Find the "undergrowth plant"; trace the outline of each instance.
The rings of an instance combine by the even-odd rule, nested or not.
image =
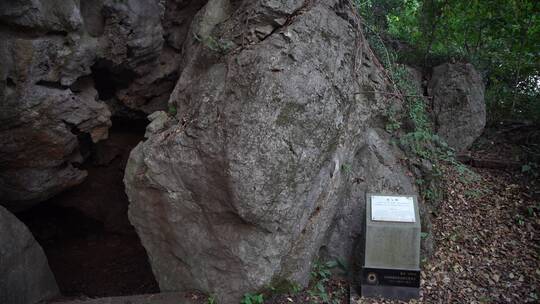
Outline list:
[[[264,299],[263,294],[256,294],[246,293],[240,303],[243,304],[262,304],[264,303]]]
[[[412,164],[421,168],[424,177],[416,181],[424,201],[434,203],[442,199],[443,193],[440,186],[440,180],[443,175],[441,163],[447,163],[455,167],[464,181],[470,182],[476,179],[476,174],[458,161],[452,148],[441,138],[435,133],[428,107],[428,98],[422,95],[421,90],[411,79],[409,72],[405,66],[397,62],[398,58],[397,53],[386,47],[384,40],[381,33],[383,29],[366,15],[367,7],[373,2],[356,0],[355,5],[362,18],[363,29],[366,34],[366,39],[386,70],[389,81],[397,88],[397,93],[386,95],[392,98],[400,98],[403,102],[406,112],[402,115],[398,115],[400,111],[390,106],[386,113],[386,130],[397,138],[394,142],[404,150]],[[410,122],[405,125],[404,120]]]
[[[212,295],[210,295],[207,299],[206,304],[217,304],[217,302],[214,296]]]
[[[326,290],[326,286],[325,285],[328,281],[331,275],[330,266],[328,263],[323,263],[316,261],[310,274],[312,283],[309,292],[311,296],[320,298],[322,301],[327,302],[329,301],[329,296]]]
[[[203,44],[204,46],[212,51],[222,54],[226,54],[234,47],[234,43],[228,40],[217,39],[210,35],[202,37],[194,33],[193,34],[194,39]]]
[[[169,104],[168,105],[168,109],[167,111],[169,115],[175,117],[177,113],[177,109],[175,105],[171,103]]]
[[[385,128],[387,132],[392,133],[398,130],[402,127],[401,122],[398,116],[397,110],[393,107],[389,107],[385,114],[387,121]]]
[[[345,290],[337,290],[334,298],[332,300],[330,294],[326,288],[332,274],[332,269],[337,268],[341,270],[345,274],[347,275],[348,269],[344,262],[337,260],[335,261],[330,261],[326,262],[316,261],[313,265],[312,271],[310,273],[310,288],[308,292],[310,296],[315,297],[319,299],[324,303],[328,303],[337,304],[341,303],[340,297],[344,296]]]

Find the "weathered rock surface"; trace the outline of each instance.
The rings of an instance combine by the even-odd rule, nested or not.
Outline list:
[[[193,299],[192,294],[186,293],[161,293],[157,294],[151,294],[131,296],[113,297],[109,297],[105,298],[84,300],[66,301],[51,302],[50,304],[197,304],[202,302],[198,299]]]
[[[372,91],[388,91],[388,83],[370,55],[369,46],[362,42],[355,19],[345,1],[266,0],[233,2],[213,0],[195,16],[191,29],[196,35],[188,34],[184,43],[184,67],[168,104],[177,111],[174,118],[163,113],[155,115],[147,133],[148,139],[132,151],[125,173],[126,189],[131,202],[129,216],[148,252],[155,275],[162,291],[197,289],[218,296],[220,303],[237,303],[243,293],[256,290],[285,279],[307,284],[312,261],[317,257],[350,257],[356,240],[361,236],[365,191],[410,193],[415,191],[412,181],[400,161],[401,153],[389,143],[382,116],[389,104],[382,94]],[[214,7],[227,7],[231,15],[224,16]]]
[[[474,68],[471,64],[464,64],[462,63],[454,64],[447,63],[434,68],[432,76],[428,86],[428,91],[432,99],[433,112],[435,120],[435,127],[437,134],[443,138],[446,142],[458,152],[466,150],[470,147],[474,140],[480,136],[486,124],[486,111],[484,97],[484,85],[481,76]]]
[[[424,88],[425,86],[424,75],[420,69],[410,66],[406,65],[402,65],[405,72],[410,83],[413,87],[417,93],[417,94],[421,96],[424,95]]]
[[[100,56],[112,62],[113,68],[120,65],[122,69],[128,69],[133,71],[140,75],[147,73],[152,69],[151,64],[155,62],[160,53],[163,42],[163,29],[161,25],[161,19],[164,8],[160,1],[150,1],[129,0],[125,1],[103,1],[103,6],[101,12],[104,18],[103,31],[103,35],[100,39]]]
[[[23,209],[35,203],[48,198],[66,188],[81,182],[84,178],[86,173],[73,167],[71,163],[82,160],[79,150],[78,136],[87,135],[90,141],[96,142],[107,137],[107,131],[110,124],[110,113],[106,106],[96,100],[97,93],[90,83],[81,83],[71,88],[62,85],[59,80],[62,67],[57,57],[66,50],[61,37],[28,39],[4,36],[0,52],[4,64],[0,72],[1,80],[0,120],[2,124],[0,128],[0,191],[1,203],[15,210]]]
[[[57,31],[57,32],[74,30],[80,27],[82,23],[82,19],[77,6],[78,1],[72,0],[51,0],[47,1],[25,0],[19,0],[15,1],[3,1],[0,5],[0,18],[9,24],[19,27],[36,29],[46,31]]]
[[[87,173],[73,165],[83,161],[91,144],[107,138],[111,115],[140,117],[158,110],[164,110],[178,77],[182,44],[195,9],[204,5],[204,1],[139,1],[87,0],[75,1],[43,0],[39,1],[17,0],[0,3],[0,72],[0,203],[15,211],[27,208],[83,181]],[[162,24],[172,27],[165,31]],[[165,14],[165,5],[171,10]],[[181,20],[175,20],[176,15],[181,16]]]
[[[26,226],[4,208],[0,206],[0,303],[7,304],[32,304],[45,300],[60,294],[54,277],[50,269],[45,255],[42,249],[35,240]]]

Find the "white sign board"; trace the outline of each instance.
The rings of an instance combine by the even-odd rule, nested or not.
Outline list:
[[[414,223],[416,221],[415,216],[414,204],[413,197],[401,196],[371,196],[371,216],[373,221],[381,221],[404,222],[410,222]]]

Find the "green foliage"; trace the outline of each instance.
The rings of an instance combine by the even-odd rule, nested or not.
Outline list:
[[[471,61],[484,75],[486,83],[486,100],[490,120],[495,121],[505,118],[540,119],[540,18],[540,2],[532,0],[399,0],[356,0],[356,5],[365,21],[369,41],[386,66],[386,56],[378,51],[380,43],[369,37],[374,32],[386,39],[401,41],[407,47],[401,47],[398,56],[400,62],[430,67],[445,61]]]
[[[202,37],[195,34],[193,34],[195,39],[201,43],[207,48],[213,51],[221,54],[225,54],[229,52],[234,46],[233,42],[227,40],[217,39],[212,36],[210,36]]]
[[[246,293],[240,303],[243,304],[262,304],[264,303],[264,299],[262,294],[256,294]]]
[[[346,262],[340,259],[338,259],[334,261],[330,261],[329,264],[331,268],[336,268],[340,270],[342,275],[343,275],[346,277],[348,276],[350,269]],[[334,265],[336,266],[333,266]]]
[[[379,32],[388,30],[388,24],[387,19],[389,15],[395,14],[408,8],[408,1],[400,0],[355,0],[354,4],[356,8],[365,22],[365,23],[370,25],[374,31]]]
[[[536,178],[540,177],[540,165],[537,165],[539,164],[532,162],[526,163],[528,164],[523,165],[521,169],[522,173],[529,175],[534,178]]]
[[[386,124],[385,128],[387,132],[392,133],[400,129],[401,127],[401,122],[397,112],[395,108],[394,107],[390,107],[387,111],[385,116],[387,120],[387,124]]]
[[[310,296],[315,297],[319,299],[324,303],[328,303],[337,304],[341,303],[340,300],[344,296],[346,291],[343,289],[339,289],[333,292],[331,299],[331,294],[327,291],[326,286],[328,283],[332,274],[332,269],[340,270],[344,275],[348,274],[349,269],[344,261],[338,259],[326,262],[316,261],[313,266],[312,270],[310,274],[311,279],[310,282],[310,288],[308,292]]]
[[[313,268],[310,274],[313,281],[318,282],[322,281],[327,282],[331,275],[331,269],[337,266],[336,262],[332,261],[324,263],[319,261],[315,261],[317,262],[314,262]]]
[[[169,103],[168,106],[168,114],[171,116],[176,116],[177,112],[177,109],[175,105],[171,103]]]
[[[346,174],[350,174],[352,172],[352,168],[350,164],[342,164],[340,168],[342,172]]]
[[[437,26],[449,4],[440,2],[436,0],[430,2],[417,0],[387,1],[366,1],[356,1],[356,6],[364,19],[364,26],[367,38],[375,52],[386,69],[391,80],[395,85],[405,105],[405,117],[399,117],[396,109],[390,108],[385,115],[387,120],[386,130],[397,137],[397,142],[413,161],[414,165],[422,168],[424,178],[417,181],[421,193],[424,200],[435,204],[442,199],[444,194],[440,183],[442,175],[440,164],[444,162],[453,165],[459,173],[461,180],[468,183],[475,180],[477,175],[455,159],[455,153],[444,140],[434,133],[428,110],[428,99],[421,95],[421,88],[411,81],[412,77],[404,65],[397,62],[403,59],[403,50],[398,54],[384,45],[390,35],[417,44],[415,61],[416,65],[428,59],[433,61],[436,56],[445,57],[442,51],[433,56],[433,50],[439,50],[439,44],[434,44],[437,40],[433,33],[427,33],[427,29]],[[386,15],[386,23],[382,24],[372,18],[378,14]],[[423,13],[426,19],[418,20]],[[426,51],[424,56],[420,55],[422,50]],[[408,123],[401,123],[404,118]]]
[[[206,302],[206,304],[217,304],[217,301],[216,301],[214,296],[212,295],[210,296],[209,296]]]
[[[538,215],[540,212],[540,203],[536,203],[536,205],[531,205],[524,208],[518,213],[514,216],[515,223],[521,226],[525,225],[527,217],[530,220],[538,217]]]
[[[442,161],[449,162],[457,165],[459,164],[455,159],[453,150],[437,135],[433,133],[433,129],[427,108],[426,99],[422,96],[418,95],[418,89],[411,81],[407,71],[403,65],[392,62],[387,62],[387,69],[391,78],[404,98],[406,109],[406,115],[411,124],[408,130],[402,130],[407,133],[395,133],[398,137],[398,142],[404,151],[420,163],[427,162],[432,164],[429,174],[426,174],[426,180],[421,179],[417,181],[421,191],[422,196],[425,201],[434,202],[440,201],[444,195],[438,184],[442,173],[439,169],[438,163]],[[387,125],[387,130],[391,132],[399,129],[396,128],[389,128],[389,126],[396,125],[397,118],[390,116]]]
[[[330,297],[326,289],[325,284],[329,281],[331,274],[331,269],[337,266],[336,262],[330,261],[332,262],[322,263],[320,261],[316,261],[310,274],[311,278],[311,289],[309,290],[309,294],[314,297],[320,298],[325,303],[329,302]]]
[[[533,218],[531,217],[536,217],[540,212],[540,203],[535,206],[530,206],[526,208],[527,212],[527,216]]]
[[[519,226],[523,226],[525,224],[525,220],[523,216],[519,214],[516,214],[514,218],[517,225],[518,224]]]

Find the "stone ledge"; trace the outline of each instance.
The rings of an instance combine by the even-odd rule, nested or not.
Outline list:
[[[172,293],[164,293],[140,295],[99,298],[94,299],[76,300],[56,300],[47,303],[49,304],[150,304],[192,304],[201,303],[201,297],[194,299],[191,297],[191,293],[176,292]]]

